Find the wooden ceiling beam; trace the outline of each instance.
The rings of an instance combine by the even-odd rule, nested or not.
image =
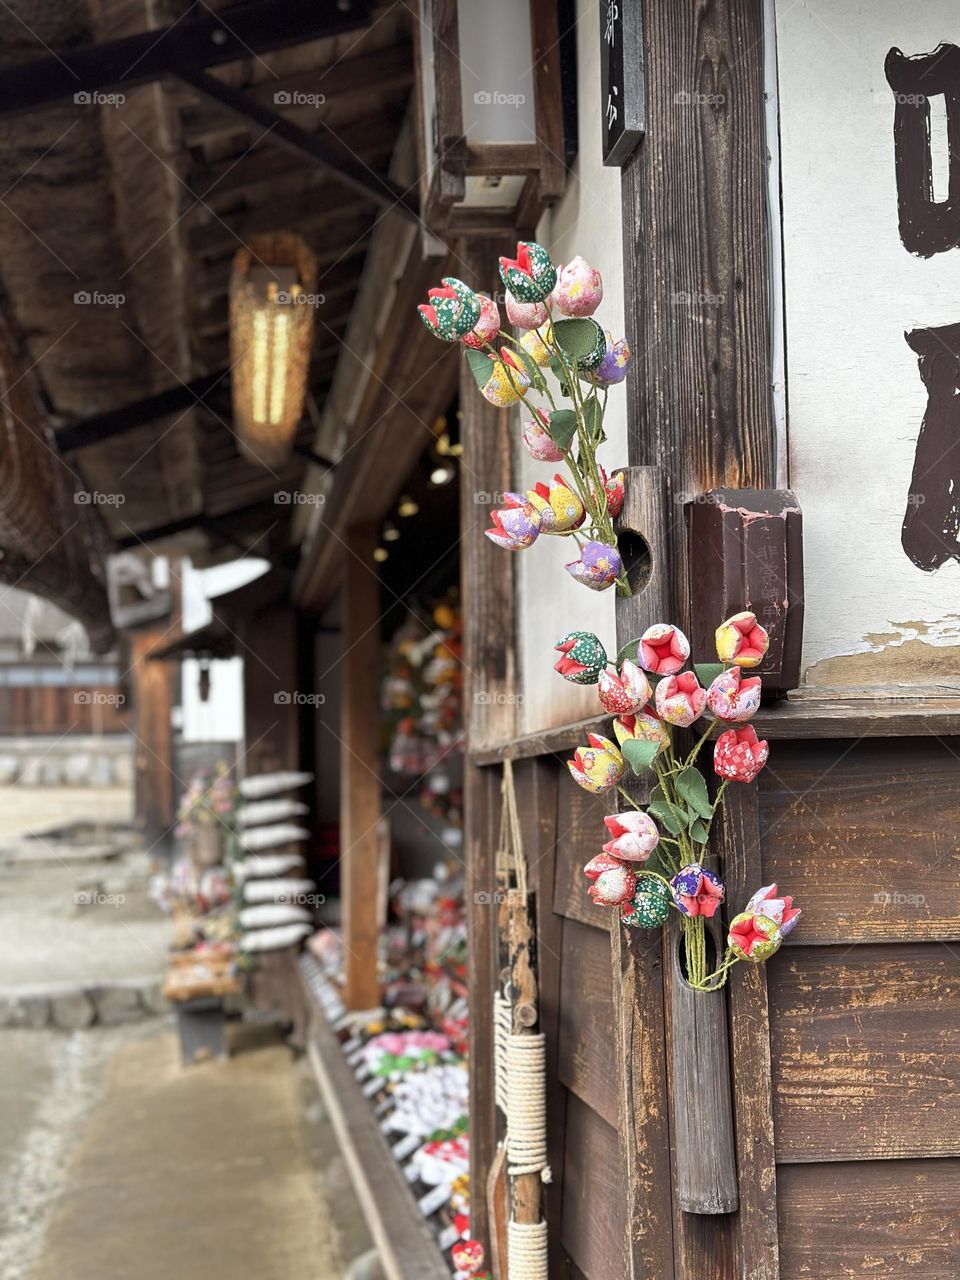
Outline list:
[[[263,131],[266,140],[326,169],[340,182],[370,199],[388,211],[419,223],[419,205],[415,194],[406,192],[390,179],[373,172],[346,147],[335,139],[331,142],[304,130],[262,104],[252,95],[235,89],[201,70],[177,71],[179,79]]]
[[[228,370],[221,369],[215,372],[207,374],[187,384],[182,384],[138,401],[67,425],[56,430],[55,437],[60,453],[64,455],[127,433],[151,422],[201,404],[208,395],[220,386],[229,387]]]
[[[369,25],[372,0],[343,0],[336,4],[319,4],[314,0],[248,0],[215,11],[204,5],[165,28],[153,28],[128,37],[60,52],[16,66],[5,67],[0,83],[0,116],[8,116],[41,108],[83,94],[92,95],[245,58],[273,50],[340,35]]]
[[[276,184],[267,203],[230,214],[226,213],[188,231],[187,242],[191,255],[202,259],[215,259],[224,255],[232,255],[250,236],[290,229],[289,205],[285,203],[285,194]],[[296,219],[296,231],[318,247],[322,238],[326,249],[330,236],[342,242],[341,231],[359,227],[366,229],[373,220],[373,212],[368,201],[344,202],[340,190],[334,190],[326,180],[313,189],[305,189],[302,180],[291,186],[290,195],[304,205],[303,215]],[[346,243],[354,242],[352,236]]]
[[[318,110],[342,103],[354,97],[401,93],[412,85],[414,73],[412,46],[406,42],[341,59],[328,69],[315,68],[261,81],[246,87],[245,91],[265,105],[278,103],[277,94],[290,94],[290,103],[281,101],[285,116],[300,124],[316,118]],[[224,112],[203,102],[185,107],[182,113],[183,138],[187,146],[203,145],[222,136],[226,130]],[[296,95],[322,96],[323,103],[297,105]],[[247,127],[247,121],[239,120],[238,127]]]

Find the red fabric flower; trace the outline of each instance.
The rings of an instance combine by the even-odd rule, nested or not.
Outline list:
[[[717,775],[737,782],[750,783],[756,778],[768,759],[769,749],[766,740],[760,740],[752,724],[740,729],[730,729],[721,734],[717,740],[714,751],[714,768]]]

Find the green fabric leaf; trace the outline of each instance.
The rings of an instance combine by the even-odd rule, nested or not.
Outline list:
[[[553,332],[556,343],[566,354],[576,359],[585,359],[593,354],[597,346],[597,322],[588,318],[569,318],[553,322]]]
[[[597,445],[603,443],[606,438],[603,429],[603,412],[599,400],[592,398],[587,400],[583,407],[584,422],[588,436]]]
[[[709,818],[713,812],[713,807],[710,802],[705,779],[697,768],[691,766],[681,771],[677,776],[676,783],[677,791],[692,811],[704,818]]]
[[[722,673],[725,668],[721,663],[694,663],[694,669],[699,680],[704,687],[708,687],[716,677]]]
[[[478,387],[482,390],[492,375],[494,362],[490,357],[481,352],[471,348],[465,348],[466,359]]]
[[[512,351],[514,358],[519,359],[524,366],[534,388],[539,390],[546,386],[541,368],[523,348],[517,348]]]
[[[666,828],[671,835],[678,836],[686,830],[687,824],[684,820],[683,814],[676,806],[672,806],[664,799],[650,801],[647,807],[648,812]]]
[[[625,643],[619,650],[616,657],[615,664],[618,671],[624,660],[628,659],[636,664],[639,651],[640,639],[636,638]]]
[[[629,763],[635,774],[641,774],[651,766],[658,752],[659,744],[635,739],[630,739],[625,742],[621,748],[624,759]]]
[[[708,834],[707,828],[702,819],[696,818],[690,825],[689,833],[692,840],[699,844],[707,844]]]
[[[576,415],[573,410],[556,410],[551,413],[549,419],[549,431],[552,438],[559,448],[566,450],[576,432],[577,422]]]

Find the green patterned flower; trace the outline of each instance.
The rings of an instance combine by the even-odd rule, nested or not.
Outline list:
[[[433,288],[428,291],[429,304],[420,304],[418,310],[423,322],[434,335],[444,341],[453,342],[463,338],[472,331],[480,318],[483,299],[461,281],[453,277],[447,277],[443,279],[443,288]]]
[[[587,685],[596,683],[602,671],[606,668],[608,659],[604,647],[596,635],[581,631],[575,631],[568,634],[553,647],[562,655],[555,664],[554,669],[570,682]]]
[[[667,920],[672,899],[668,886],[652,876],[640,874],[638,878],[638,884],[631,903],[622,909],[622,920],[625,925],[643,928],[658,928]]]
[[[532,242],[518,242],[515,260],[504,257],[499,258],[501,280],[513,298],[526,303],[544,302],[556,285],[557,273],[548,253],[542,246]]]

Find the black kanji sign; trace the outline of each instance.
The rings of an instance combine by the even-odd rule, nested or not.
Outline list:
[[[640,0],[600,0],[601,84],[601,99],[603,138],[602,156],[604,165],[620,167],[630,156],[642,138],[644,131],[642,8]]]

